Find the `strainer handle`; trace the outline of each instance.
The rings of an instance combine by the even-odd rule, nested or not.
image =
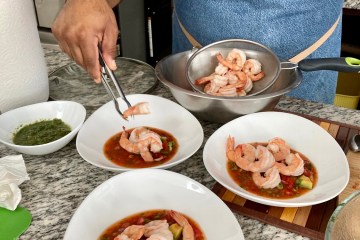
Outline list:
[[[298,64],[296,63],[291,62],[287,61],[288,62],[280,62],[281,71],[282,70],[290,70],[298,68]]]

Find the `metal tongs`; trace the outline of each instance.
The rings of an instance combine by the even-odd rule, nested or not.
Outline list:
[[[123,114],[120,109],[118,101],[107,80],[108,76],[113,82],[120,96],[125,102],[130,109],[131,105],[129,101],[128,101],[123,91],[119,82],[114,73],[107,65],[104,60],[102,53],[101,47],[99,46],[98,45],[99,56],[99,60],[101,67],[101,74],[102,82],[109,96],[113,98],[114,105],[116,110],[120,115],[123,119],[127,120],[123,115]]]

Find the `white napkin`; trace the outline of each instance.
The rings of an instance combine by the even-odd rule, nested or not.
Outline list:
[[[21,199],[21,191],[18,186],[26,180],[30,179],[27,173],[24,161],[22,155],[14,155],[12,156],[8,156],[0,158],[0,207],[2,207],[11,210],[15,210]]]

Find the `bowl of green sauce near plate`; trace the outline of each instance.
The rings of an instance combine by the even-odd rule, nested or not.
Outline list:
[[[0,115],[0,142],[4,144],[8,147],[21,153],[32,155],[42,155],[51,153],[60,149],[66,145],[74,138],[84,122],[86,115],[86,110],[81,104],[71,101],[49,101],[30,105],[11,110]]]

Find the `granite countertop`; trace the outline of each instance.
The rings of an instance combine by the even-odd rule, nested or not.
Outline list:
[[[344,8],[355,9],[360,9],[360,0],[344,0],[343,8],[344,6]]]
[[[73,140],[62,149],[54,153],[42,156],[23,155],[30,179],[21,184],[22,198],[20,206],[28,208],[33,217],[32,223],[28,230],[19,239],[62,239],[72,215],[87,195],[97,186],[117,173],[107,171],[96,167],[83,160],[76,150],[75,140]],[[278,109],[314,116],[325,119],[346,123],[352,125],[360,126],[360,115],[358,111],[296,99],[285,97],[277,104]],[[241,215],[235,214],[242,229],[246,239],[308,239],[306,238]],[[167,170],[174,171],[190,177],[211,189],[215,181],[207,172],[202,161],[202,147],[191,157],[191,161],[186,161]],[[56,50],[45,49],[45,55],[50,73],[56,69],[71,62],[66,55]],[[205,135],[204,144],[208,137],[222,124],[201,121]],[[161,83],[150,93],[174,100],[170,92]],[[8,155],[16,155],[17,153],[0,144],[1,157]],[[87,109],[89,115],[96,109]]]

